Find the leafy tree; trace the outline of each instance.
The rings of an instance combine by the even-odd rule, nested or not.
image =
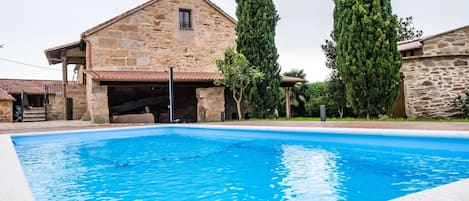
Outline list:
[[[401,41],[410,40],[418,38],[421,38],[423,35],[423,31],[421,30],[416,30],[415,26],[414,28],[413,25],[413,17],[411,16],[404,18],[399,18],[398,25],[399,25],[398,32],[398,40]]]
[[[308,85],[305,83],[298,83],[292,88],[291,99],[292,111],[293,115],[298,116],[306,116],[307,114],[305,107],[307,100],[308,98],[309,100]],[[306,78],[306,74],[305,74],[303,69],[292,69],[291,71],[283,73],[284,76],[294,77],[304,79]],[[281,95],[284,95],[280,97],[281,101],[281,106],[285,105],[284,94]]]
[[[278,62],[278,55],[275,43],[276,26],[279,19],[274,3],[270,0],[237,0],[237,7],[236,14],[239,20],[236,28],[237,34],[237,49],[239,53],[242,53],[255,68],[264,74],[264,79],[260,81],[255,81],[249,89],[249,100],[250,106],[253,112],[254,116],[261,118],[265,118],[269,112],[272,113],[278,106],[280,90],[280,68]]]
[[[457,115],[457,117],[464,118],[469,118],[469,91],[464,92],[464,94],[457,97],[454,101],[455,106],[460,110],[461,114],[459,115]]]
[[[306,110],[310,116],[315,117],[319,117],[320,114],[319,109],[320,105],[326,105],[326,108],[329,108],[330,106],[328,86],[328,82],[318,82],[314,83],[308,84],[308,92],[310,96],[305,106]]]
[[[356,114],[363,117],[377,116],[388,112],[398,92],[399,81],[399,69],[401,65],[401,59],[400,54],[397,48],[397,17],[393,15],[390,0],[373,0],[367,1],[345,0],[335,0],[336,6],[334,12],[334,37],[337,43],[337,61],[339,72],[345,84],[347,101]]]
[[[304,79],[306,78],[306,74],[303,69],[293,69],[287,72],[284,72],[283,75],[286,76],[298,78]]]
[[[341,119],[343,117],[346,109],[347,104],[345,86],[339,71],[336,59],[337,57],[336,44],[331,33],[331,40],[326,40],[324,45],[320,45],[326,57],[326,65],[331,71],[331,73],[328,81],[328,85],[329,89],[328,90],[330,94],[331,104],[338,115]]]
[[[223,85],[229,88],[232,93],[232,96],[236,103],[237,108],[238,118],[240,120],[242,119],[241,106],[242,101],[245,96],[246,90],[254,81],[262,78],[263,74],[258,71],[250,66],[249,62],[242,54],[238,53],[232,48],[228,48],[225,53],[225,57],[224,60],[215,60],[216,65],[217,65],[219,70],[223,73],[224,79],[216,80],[215,83],[217,85]]]

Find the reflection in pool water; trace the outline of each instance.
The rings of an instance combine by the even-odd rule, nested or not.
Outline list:
[[[282,146],[283,153],[281,157],[281,162],[285,169],[279,174],[286,174],[280,184],[281,185],[287,187],[283,190],[285,195],[284,198],[288,200],[309,200],[334,201],[343,199],[339,194],[340,183],[338,167],[336,165],[336,159],[340,156],[322,149],[312,148],[306,148],[301,146],[289,145]]]

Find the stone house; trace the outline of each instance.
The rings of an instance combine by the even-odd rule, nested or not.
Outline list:
[[[213,84],[214,80],[222,77],[213,61],[216,58],[223,58],[225,49],[235,45],[236,36],[235,29],[237,22],[231,17],[209,0],[151,0],[143,4],[82,33],[79,41],[46,50],[45,53],[50,64],[57,64],[62,63],[64,85],[67,85],[68,76],[67,69],[69,64],[74,64],[79,72],[78,81],[86,86],[87,116],[96,123],[122,122],[131,119],[132,115],[143,121],[168,122],[169,118],[168,104],[168,67],[174,67],[175,117],[187,122],[204,121],[219,121],[223,112],[229,120],[235,107],[224,87],[218,87]],[[286,77],[283,81],[283,86],[290,87],[302,80]],[[143,114],[151,114],[150,120]],[[63,95],[68,96],[67,89]]]
[[[469,89],[469,26],[465,26],[454,30],[415,40],[399,42],[398,47],[403,57],[403,64],[400,71],[402,80],[401,85],[401,100],[404,106],[406,116],[410,118],[447,118],[460,114],[460,111],[455,104],[455,99]]]

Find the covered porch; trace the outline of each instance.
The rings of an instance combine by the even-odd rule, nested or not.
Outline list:
[[[102,121],[112,123],[169,123],[169,89],[168,87],[169,77],[168,72],[141,71],[107,71],[87,70],[86,74],[92,81],[92,90],[91,107],[93,116]],[[223,79],[223,74],[216,72],[174,72],[174,95],[175,103],[174,118],[180,122],[215,122],[233,118],[232,109],[234,106],[230,93],[223,87],[216,86],[213,84],[216,79]],[[286,90],[287,118],[291,117],[290,103],[291,89],[296,83],[304,81],[301,79],[289,77],[284,77],[282,81],[282,86]]]

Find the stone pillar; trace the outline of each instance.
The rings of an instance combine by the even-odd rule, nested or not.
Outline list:
[[[197,118],[198,122],[215,121],[221,121],[220,114],[225,111],[225,97],[224,95],[225,87],[214,87],[210,88],[196,88],[197,104]]]
[[[89,109],[91,120],[93,123],[100,124],[110,123],[109,116],[108,95],[108,90],[107,86],[104,86],[100,85],[98,81],[92,81],[91,83],[87,83],[90,85],[91,91],[89,103]]]

